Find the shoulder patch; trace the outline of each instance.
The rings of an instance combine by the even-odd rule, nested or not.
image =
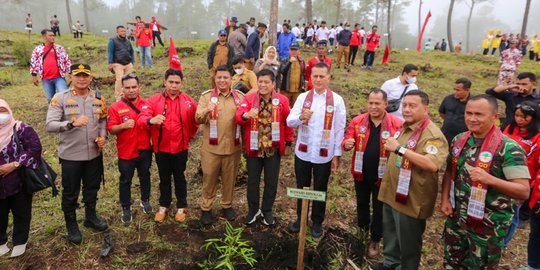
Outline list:
[[[210,92],[214,90],[212,89],[208,89],[210,90],[207,90],[201,93],[203,94],[200,95],[204,95],[210,93],[212,93]]]

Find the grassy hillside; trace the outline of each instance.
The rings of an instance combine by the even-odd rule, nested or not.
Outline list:
[[[118,176],[115,143],[112,135],[105,150],[105,183],[98,194],[98,213],[110,223],[109,233],[113,237],[114,249],[108,257],[100,259],[99,252],[104,235],[82,227],[84,209],[77,211],[83,235],[83,243],[79,246],[70,245],[65,238],[66,233],[59,197],[51,198],[49,190],[34,195],[33,216],[28,251],[24,256],[15,260],[0,257],[0,269],[146,269],[194,269],[208,257],[208,253],[200,249],[205,239],[223,236],[225,221],[221,219],[211,227],[202,227],[197,220],[200,214],[201,179],[198,168],[200,139],[193,141],[187,170],[189,214],[187,223],[179,225],[170,218],[159,226],[153,220],[153,215],[147,216],[139,208],[138,180],[134,179],[133,196],[134,223],[125,227],[120,221],[120,208],[118,196]],[[366,93],[373,87],[379,87],[386,80],[398,76],[404,64],[412,63],[424,68],[419,74],[417,84],[431,96],[430,114],[435,122],[440,123],[437,111],[443,97],[451,93],[454,80],[460,77],[469,77],[473,82],[473,93],[479,93],[495,83],[498,58],[478,55],[457,55],[439,52],[419,53],[412,51],[393,51],[388,66],[379,66],[381,53],[377,55],[375,68],[371,71],[360,69],[362,54],[350,72],[334,69],[330,87],[343,96],[346,101],[349,119],[365,110]],[[323,239],[307,239],[306,261],[308,268],[316,269],[322,264],[331,269],[347,269],[347,257],[362,265],[365,237],[356,230],[356,216],[353,180],[349,173],[351,153],[345,153],[338,173],[332,176],[328,196],[326,228],[330,228]],[[251,241],[257,252],[257,269],[269,269],[295,267],[296,237],[287,232],[287,224],[296,218],[296,202],[285,196],[285,187],[295,186],[292,157],[283,157],[275,210],[278,222],[274,228],[267,228],[262,225],[245,227],[244,237]],[[45,156],[60,173],[57,155],[58,136],[46,133],[44,127],[47,104],[42,86],[34,86],[26,68],[0,66],[0,97],[8,101],[14,112],[16,118],[32,125],[41,137]],[[75,40],[70,36],[62,36],[56,41],[67,49],[73,62],[86,62],[91,64],[106,99],[110,102],[113,98],[114,77],[107,69],[106,38],[89,35],[80,40]],[[196,98],[210,86],[206,62],[206,51],[211,41],[176,40],[175,45],[182,48],[180,55],[186,79],[182,90]],[[443,255],[441,235],[444,221],[439,212],[429,220],[424,239],[422,269],[441,268]],[[162,48],[154,50],[154,69],[142,70],[137,59],[134,71],[142,77],[144,98],[160,91],[162,76],[168,64]],[[21,42],[31,42],[31,49],[42,40],[38,34],[30,36],[20,32],[0,31],[0,64],[13,61],[13,46]],[[529,227],[518,231],[502,261],[515,269],[526,262],[526,250]],[[247,210],[246,193],[246,176],[244,166],[237,182],[235,205],[239,216],[232,226],[241,228]],[[152,191],[151,202],[157,207],[158,194],[157,167],[152,165]],[[521,69],[540,73],[540,65],[525,60]],[[219,196],[213,211],[215,215],[220,215]],[[305,58],[311,57],[314,52],[302,51]],[[381,261],[381,257],[367,261]],[[248,268],[244,264],[240,269]]]

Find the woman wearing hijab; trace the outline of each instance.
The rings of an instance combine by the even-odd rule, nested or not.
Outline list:
[[[278,60],[277,49],[273,46],[269,46],[265,51],[263,58],[257,60],[257,61],[254,67],[254,72],[257,73],[261,70],[266,69],[267,69],[271,70],[274,74],[276,79],[278,79],[278,72],[280,64]]]
[[[11,109],[6,101],[0,98],[0,256],[7,254],[10,250],[7,245],[8,238],[7,233],[9,211],[13,216],[13,250],[10,257],[16,257],[22,255],[25,251],[29,233],[31,217],[32,199],[32,194],[25,191],[23,187],[23,182],[20,177],[19,170],[22,166],[34,169],[38,167],[42,148],[41,143],[37,134],[32,127],[19,121],[14,120]],[[14,130],[15,130],[23,149],[18,149],[14,136]]]

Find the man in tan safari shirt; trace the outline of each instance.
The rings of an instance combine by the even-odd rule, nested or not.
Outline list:
[[[222,65],[217,67],[214,74],[216,87],[203,93],[200,98],[197,109],[196,116],[196,121],[202,125],[203,136],[201,150],[201,160],[203,175],[203,191],[201,205],[201,221],[205,226],[213,223],[212,209],[217,189],[219,178],[221,178],[222,196],[221,203],[223,214],[230,222],[236,218],[236,213],[232,207],[234,188],[240,160],[241,147],[240,142],[240,129],[235,122],[235,117],[237,108],[244,99],[244,95],[239,91],[231,89],[231,85],[232,75],[230,69],[226,66]]]

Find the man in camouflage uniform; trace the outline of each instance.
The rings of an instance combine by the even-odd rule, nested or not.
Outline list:
[[[529,192],[528,184],[529,174],[525,152],[516,142],[501,134],[495,123],[499,116],[496,99],[487,95],[478,95],[470,99],[466,106],[465,113],[465,122],[469,131],[459,134],[453,140],[447,168],[443,180],[441,210],[448,217],[446,221],[443,235],[445,252],[444,265],[446,269],[496,269],[500,259],[503,246],[503,240],[507,232],[513,216],[513,199],[527,199]],[[478,203],[486,205],[478,208]]]

